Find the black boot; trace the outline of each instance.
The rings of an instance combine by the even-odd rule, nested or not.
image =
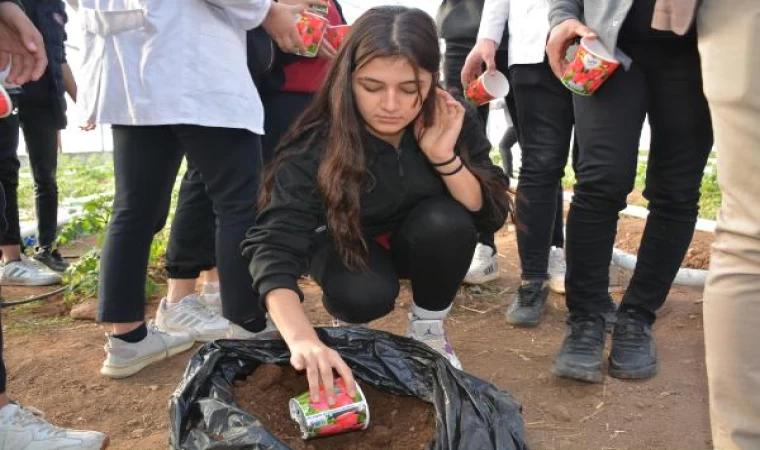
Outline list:
[[[548,293],[548,288],[543,280],[534,280],[521,285],[506,313],[507,322],[516,326],[529,327],[535,327],[540,323],[546,304]]]
[[[612,347],[609,359],[609,373],[611,377],[626,379],[644,379],[654,376],[658,370],[658,365],[656,353],[656,347],[652,335],[652,327],[648,319],[642,314],[630,310],[626,311],[621,310],[618,314],[612,337]]]
[[[33,259],[43,264],[55,272],[63,272],[70,266],[62,257],[58,251],[47,247],[39,247],[33,256]]]
[[[568,329],[561,348],[555,360],[552,371],[556,376],[575,379],[587,382],[600,383],[604,379],[602,370],[605,339],[605,320],[602,315],[594,314],[582,314],[574,313],[569,316],[567,320]]]

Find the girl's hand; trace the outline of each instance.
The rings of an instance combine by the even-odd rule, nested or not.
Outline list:
[[[465,108],[447,92],[441,89],[436,89],[435,110],[433,122],[429,127],[425,127],[422,116],[418,117],[415,124],[415,132],[420,148],[431,163],[438,164],[450,160],[454,154],[456,144],[462,128],[465,114]]]
[[[325,38],[321,43],[318,52],[318,56],[326,59],[331,60],[335,58],[337,54],[337,52]]]
[[[566,53],[573,40],[578,37],[583,37],[596,38],[596,34],[577,19],[568,19],[555,26],[551,31],[547,42],[546,51],[547,57],[553,72],[558,78],[562,77],[568,63],[566,59]]]
[[[350,369],[337,352],[321,342],[317,336],[309,337],[309,338],[294,340],[288,344],[291,352],[291,363],[294,368],[299,371],[305,370],[308,379],[310,396],[313,402],[325,402],[329,405],[334,405],[335,399],[333,369],[344,379],[348,395],[352,397],[356,394],[355,381]],[[320,395],[320,390],[324,388],[324,399]]]

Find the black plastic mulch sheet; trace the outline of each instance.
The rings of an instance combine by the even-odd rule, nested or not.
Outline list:
[[[435,439],[429,443],[428,448],[438,450],[526,450],[521,407],[512,395],[478,378],[453,368],[446,359],[425,345],[413,340],[374,330],[359,328],[321,328],[316,330],[324,343],[340,353],[358,380],[392,394],[417,397],[434,405],[437,414]],[[248,377],[260,364],[289,364],[290,354],[286,345],[276,332],[248,341],[216,341],[203,346],[191,359],[182,380],[170,401],[170,449],[185,450],[285,450],[289,448],[269,432],[256,417],[239,408],[233,400],[232,382]]]

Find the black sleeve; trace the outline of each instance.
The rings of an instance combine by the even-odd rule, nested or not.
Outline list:
[[[317,162],[289,160],[278,169],[270,203],[260,211],[255,226],[249,230],[242,245],[244,256],[250,259],[250,271],[252,275],[254,288],[263,303],[268,293],[274,289],[283,288],[295,291],[303,302],[303,294],[297,284],[298,277],[302,274],[312,249],[312,245],[316,236],[325,233],[322,203],[316,189]]]
[[[474,169],[474,174],[480,180],[483,198],[483,204],[481,210],[472,213],[477,229],[483,232],[497,232],[507,220],[509,211],[507,197],[507,191],[509,187],[509,179],[502,169],[492,162],[490,154],[493,147],[486,134],[485,129],[474,107],[463,101],[466,109],[465,117],[458,145],[459,153],[466,152],[469,165]]]

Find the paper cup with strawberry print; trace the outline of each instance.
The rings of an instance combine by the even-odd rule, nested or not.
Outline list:
[[[326,30],[329,24],[327,20],[321,16],[307,12],[298,15],[297,28],[305,48],[305,52],[298,52],[299,55],[309,57],[315,57],[317,54]]]
[[[597,39],[582,38],[573,59],[568,65],[561,77],[562,83],[573,92],[580,95],[589,96],[596,92],[601,86],[614,72],[620,66],[620,62],[615,59]]]
[[[290,400],[289,405],[291,418],[297,423],[304,439],[309,439],[333,435],[353,431],[364,430],[369,426],[370,418],[369,408],[364,395],[358,384],[356,386],[357,393],[353,398],[348,395],[345,382],[342,378],[335,378],[335,403],[331,406],[323,401],[315,402],[311,400],[309,392],[303,394]],[[323,387],[320,391],[320,397],[324,400],[324,390]]]
[[[338,50],[343,41],[350,31],[352,27],[349,25],[340,25],[336,26],[332,26],[328,27],[325,37],[326,41],[334,48],[332,49]]]
[[[509,84],[507,78],[503,73],[497,71],[493,73],[486,72],[471,82],[465,92],[466,99],[476,106],[481,106],[486,104],[495,99],[505,97],[509,91]]]

